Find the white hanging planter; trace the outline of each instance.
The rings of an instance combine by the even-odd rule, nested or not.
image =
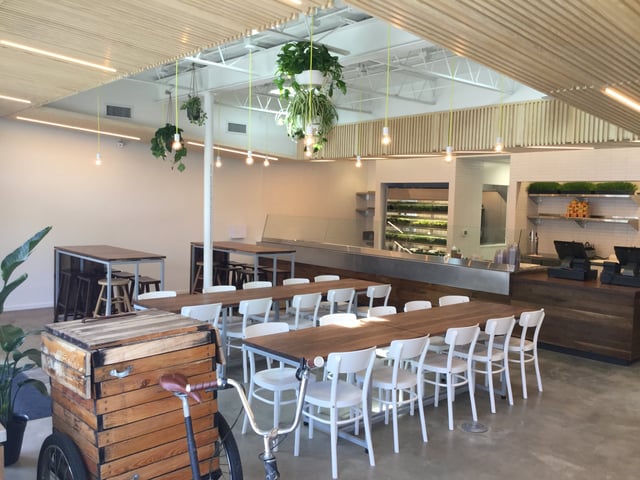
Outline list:
[[[320,87],[324,84],[325,80],[325,75],[321,71],[317,70],[305,70],[299,74],[295,74],[295,81],[303,87],[308,86],[316,87]]]

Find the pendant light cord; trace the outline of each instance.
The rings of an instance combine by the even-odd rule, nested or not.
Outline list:
[[[311,124],[313,116],[312,113],[312,76],[311,78],[313,67],[313,42],[314,20],[314,14],[311,15],[310,36],[310,55],[309,53],[310,60],[309,71],[310,69],[309,76],[308,103],[308,124]]]
[[[175,118],[176,134],[180,133],[179,132],[178,125],[178,62],[176,59],[175,70],[175,89],[176,93],[175,106]]]
[[[249,95],[248,104],[249,108],[248,123],[248,151],[251,152],[252,148],[252,126],[251,128],[252,122],[252,54],[253,50],[251,47],[249,50]]]
[[[454,91],[455,79],[455,56],[452,63],[451,80],[450,106],[449,115],[449,121],[448,142],[448,146],[452,146],[452,140],[453,118],[452,112],[453,110]]]
[[[386,83],[386,87],[385,110],[385,122],[384,126],[388,126],[388,114],[389,96],[390,74],[390,42],[391,26],[389,23],[387,34],[387,60]]]
[[[502,137],[503,125],[503,100],[504,102],[503,94],[504,96],[503,83],[504,77],[502,74],[500,77],[500,106],[499,110],[498,135],[500,137]],[[504,139],[503,142],[504,144]]]
[[[97,99],[97,126],[98,134],[97,138],[98,142],[98,152],[96,153],[100,153],[101,148],[101,144],[100,123],[100,97],[98,94]]]

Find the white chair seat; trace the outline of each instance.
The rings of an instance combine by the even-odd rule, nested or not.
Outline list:
[[[386,389],[390,389],[394,387],[393,378],[393,368],[389,366],[381,366],[375,369],[374,367],[373,375],[375,379],[375,387]],[[399,369],[397,373],[397,381],[395,385],[400,389],[408,388],[416,383],[416,374],[408,370]]]
[[[254,383],[259,386],[270,390],[281,389],[295,389],[300,384],[296,377],[296,368],[286,367],[288,368],[275,368],[263,370],[256,372],[253,378]]]
[[[313,405],[327,408],[334,406],[337,408],[344,408],[349,407],[360,402],[362,398],[362,389],[355,385],[342,381],[338,381],[338,387],[339,395],[336,400],[334,405],[331,400],[331,382],[318,382],[307,385],[306,397],[313,397]]]
[[[440,336],[433,336],[430,341],[429,350],[438,353],[444,353],[448,351],[449,346],[445,342],[444,337]]]
[[[435,354],[431,353],[426,356],[424,362],[425,366],[428,366],[429,371],[442,374],[446,374],[448,372],[447,355]],[[467,361],[461,358],[453,357],[451,364],[451,368],[450,372],[456,374],[465,372],[467,368]]]

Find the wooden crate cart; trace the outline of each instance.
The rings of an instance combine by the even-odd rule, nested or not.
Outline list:
[[[189,460],[181,404],[179,400],[158,386],[158,378],[165,373],[181,371],[197,382],[214,380],[216,376],[216,333],[209,324],[166,312],[150,310],[126,316],[97,320],[63,322],[47,325],[42,335],[43,368],[51,378],[53,409],[53,430],[70,436],[79,449],[91,479],[104,480],[159,479],[166,480],[190,478]],[[209,471],[218,433],[215,423],[217,404],[214,393],[203,393],[203,402],[192,407],[192,415],[202,473]]]

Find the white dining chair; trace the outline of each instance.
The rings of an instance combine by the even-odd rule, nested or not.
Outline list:
[[[316,327],[318,320],[318,311],[322,295],[319,293],[299,294],[293,296],[291,303],[291,307],[293,318],[289,323],[291,329],[296,330],[308,327]]]
[[[383,306],[387,306],[391,290],[391,284],[384,284],[382,285],[372,285],[367,288],[366,292],[366,296],[368,299],[368,306],[362,306],[357,308],[356,313],[359,317],[364,317],[368,316],[370,308],[374,307],[376,301],[381,301]]]
[[[367,349],[347,352],[335,352],[329,354],[326,362],[324,380],[310,383],[307,388],[303,417],[308,423],[309,439],[313,438],[315,422],[327,425],[330,431],[332,478],[338,479],[337,448],[338,428],[353,424],[355,434],[358,435],[360,421],[364,426],[364,432],[366,448],[371,466],[375,466],[375,460],[371,432],[369,405],[370,383],[375,357],[375,346]],[[295,432],[294,456],[299,456],[300,450],[300,438],[301,422]],[[362,376],[362,381],[359,385],[349,380],[360,372]],[[329,413],[329,418],[324,413],[327,409]]]
[[[296,377],[297,368],[286,367],[281,362],[276,366],[268,357],[257,354],[252,350],[247,350],[250,372],[249,376],[250,382],[248,397],[250,406],[256,400],[273,406],[273,427],[278,428],[280,417],[280,407],[283,405],[296,403],[296,396],[288,400],[282,400],[282,394],[286,391],[297,391],[300,383]],[[290,326],[284,322],[268,322],[247,326],[245,330],[245,339],[260,336],[288,332]],[[260,370],[256,370],[256,357],[262,357],[266,359],[267,368]],[[245,434],[248,426],[248,416],[245,414],[241,433]]]
[[[406,312],[418,310],[428,309],[432,308],[432,302],[425,300],[414,300],[406,302],[403,308],[403,311]]]
[[[387,358],[392,364],[376,366],[372,372],[371,383],[373,391],[379,394],[375,398],[385,412],[385,424],[388,424],[389,409],[392,413],[394,444],[394,452],[399,454],[398,415],[398,409],[404,405],[410,405],[412,416],[415,403],[418,405],[423,442],[428,442],[423,401],[424,395],[424,386],[422,368],[428,349],[429,335],[421,337],[408,339],[401,339],[393,340],[389,346]],[[413,372],[404,368],[406,361],[417,358],[415,371]],[[356,378],[360,381],[365,381],[360,373]]]
[[[248,369],[246,352],[242,347],[242,341],[245,337],[246,328],[249,324],[251,318],[262,318],[262,322],[267,322],[269,318],[269,314],[272,304],[272,297],[248,300],[244,300],[240,302],[238,309],[239,314],[242,315],[242,321],[237,325],[229,325],[226,330],[227,342],[227,357],[230,358],[230,352],[232,348],[237,349],[242,351],[243,373],[244,382],[248,383]]]
[[[212,304],[184,306],[181,309],[181,315],[210,323],[213,327],[218,328],[219,320],[222,304],[220,303],[216,303]]]

